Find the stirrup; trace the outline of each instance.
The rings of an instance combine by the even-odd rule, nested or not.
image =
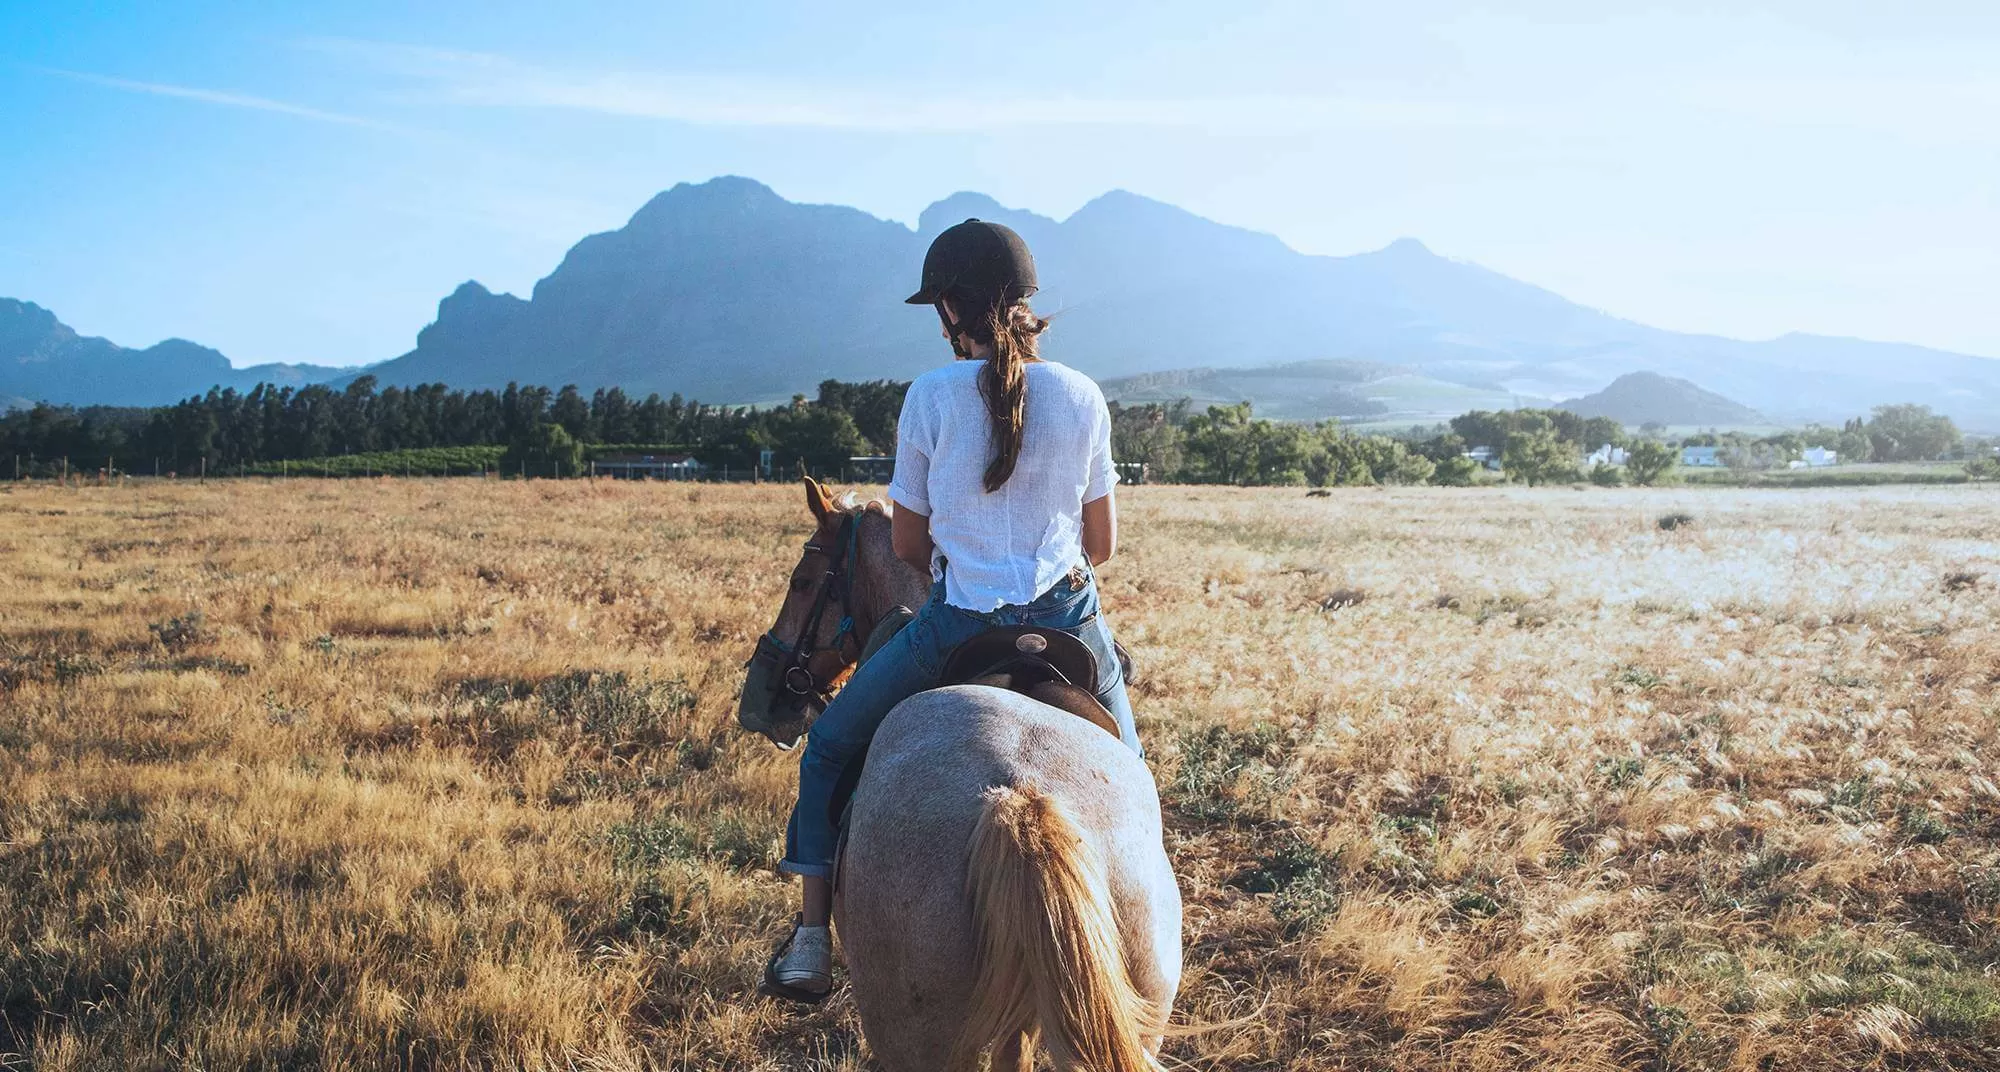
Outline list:
[[[757,991],[765,996],[783,999],[811,1006],[817,1006],[829,996],[833,989],[830,971],[828,988],[823,991],[815,991],[786,984],[780,981],[777,974],[778,963],[792,947],[802,923],[802,914],[795,914],[792,924],[792,933],[768,959]]]

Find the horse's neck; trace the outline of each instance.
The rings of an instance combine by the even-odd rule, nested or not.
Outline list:
[[[915,568],[897,558],[893,550],[890,519],[882,514],[864,512],[858,518],[856,577],[856,624],[870,630],[895,606],[902,605],[914,610],[920,608],[929,597],[930,579],[928,571]]]

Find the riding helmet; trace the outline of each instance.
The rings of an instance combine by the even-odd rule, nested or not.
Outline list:
[[[969,218],[941,232],[929,247],[924,261],[920,289],[906,300],[908,304],[934,304],[948,296],[1015,301],[1031,296],[1038,288],[1034,261],[1023,238],[1012,229],[1002,224]]]

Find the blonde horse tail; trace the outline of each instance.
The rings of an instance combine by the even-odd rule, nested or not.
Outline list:
[[[954,1072],[976,1069],[980,1052],[993,1046],[995,1070],[1031,1069],[1038,1042],[1059,1072],[1157,1072],[1160,1068],[1143,1041],[1164,1031],[1164,1011],[1139,993],[1128,972],[1103,864],[1062,806],[1035,787],[991,789],[971,838],[967,882],[977,939],[975,982],[970,1007],[950,1065]]]

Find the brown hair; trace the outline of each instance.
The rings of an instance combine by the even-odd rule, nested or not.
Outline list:
[[[1038,358],[1038,337],[1048,326],[1048,320],[1037,316],[1023,299],[979,309],[967,309],[960,320],[965,332],[976,343],[991,345],[992,351],[979,374],[980,390],[988,408],[996,447],[995,455],[983,476],[986,491],[997,491],[1011,477],[1022,447],[1025,429],[1026,363]]]

